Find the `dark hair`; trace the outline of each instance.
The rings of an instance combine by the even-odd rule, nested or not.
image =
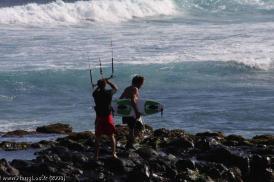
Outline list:
[[[137,75],[133,77],[132,82],[133,85],[142,85],[144,81],[144,77],[140,75]]]
[[[106,80],[105,79],[101,79],[97,81],[97,86],[102,89],[105,88],[106,84]]]

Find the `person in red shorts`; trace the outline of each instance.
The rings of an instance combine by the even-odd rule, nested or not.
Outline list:
[[[96,112],[95,128],[96,144],[96,155],[95,157],[98,161],[99,155],[99,144],[101,135],[106,135],[110,137],[112,144],[112,154],[113,158],[117,158],[116,152],[116,148],[115,129],[114,120],[112,114],[112,110],[111,106],[112,96],[116,93],[117,89],[117,86],[106,79],[100,79],[102,80],[98,80],[96,89],[94,90],[93,95],[95,103],[95,107],[94,108]],[[107,84],[112,88],[108,90],[107,91],[106,87]]]

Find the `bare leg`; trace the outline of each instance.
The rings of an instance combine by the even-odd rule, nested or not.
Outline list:
[[[95,144],[96,146],[96,150],[95,159],[98,160],[99,158],[99,148],[100,136],[96,136]]]
[[[114,158],[118,158],[116,154],[116,142],[115,135],[113,134],[111,135],[110,136],[112,144],[112,157]]]
[[[132,147],[135,141],[134,128],[129,128],[128,143],[127,142],[128,147]]]

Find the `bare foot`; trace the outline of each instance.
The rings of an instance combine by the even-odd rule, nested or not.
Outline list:
[[[113,159],[118,159],[118,156],[115,154],[113,154],[112,158],[113,156]]]

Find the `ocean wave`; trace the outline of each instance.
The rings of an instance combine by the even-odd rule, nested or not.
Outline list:
[[[5,132],[14,130],[21,129],[28,131],[33,131],[34,129],[34,127],[39,126],[44,123],[42,121],[32,120],[27,121],[25,120],[4,120],[0,119],[0,126],[1,124],[0,132]]]
[[[221,13],[233,12],[231,13],[240,12],[249,13],[264,12],[274,14],[274,2],[265,0],[210,0],[212,1],[204,0],[137,0],[92,0],[86,1],[66,0],[58,0],[54,1],[48,0],[25,0],[23,1],[16,1],[12,4],[7,1],[0,3],[0,24],[15,24],[38,25],[42,25],[46,24],[51,25],[66,25],[97,22],[104,23],[117,23],[131,20],[137,18],[142,18],[154,16],[161,16],[180,15],[194,12]]]
[[[209,0],[211,1],[205,0],[176,0],[177,5],[181,7],[182,8],[187,9],[193,11],[199,11],[215,13],[226,12],[244,12],[248,13],[250,12],[254,13],[254,9],[256,11],[262,11],[260,10],[268,11],[272,12],[274,9],[274,3],[273,1],[265,0]]]
[[[119,0],[81,1],[77,1],[72,3],[68,3],[61,0],[59,0],[46,4],[42,4],[32,3],[20,6],[6,7],[0,9],[0,24],[25,24],[29,25],[50,24],[76,24],[80,22],[121,22],[133,19],[134,18],[141,18],[153,16],[168,15],[172,15],[176,13],[176,8],[175,3],[171,0],[137,0]]]

